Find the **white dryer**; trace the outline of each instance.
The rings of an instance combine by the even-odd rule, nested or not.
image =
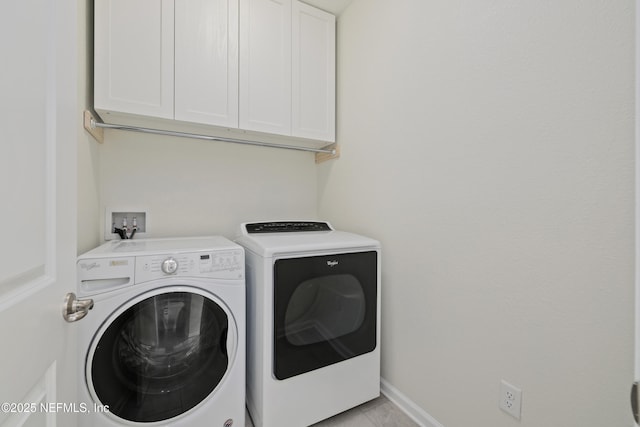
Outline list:
[[[79,257],[77,261],[78,299],[93,299],[94,307],[79,323],[80,370],[79,401],[85,405],[88,413],[79,416],[79,426],[111,427],[118,426],[245,427],[245,297],[244,252],[241,247],[222,237],[213,236],[200,238],[111,241]]]
[[[335,230],[326,222],[288,221],[286,222],[244,223],[236,241],[245,248],[247,281],[247,406],[255,427],[300,427],[309,425],[380,396],[380,244],[375,240],[355,234]]]

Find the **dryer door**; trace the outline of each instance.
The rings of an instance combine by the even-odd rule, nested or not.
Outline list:
[[[374,251],[282,259],[275,260],[274,268],[274,374],[277,379],[282,380],[373,351],[377,345],[377,271],[378,253]]]
[[[197,289],[182,287],[156,289],[129,302],[107,320],[94,339],[88,354],[86,368],[87,382],[94,398],[100,404],[108,406],[109,414],[132,422],[144,423],[168,420],[189,411],[208,397],[222,381],[226,374],[235,349],[227,346],[235,346],[237,339],[232,317],[222,302]],[[184,289],[194,289],[188,292]]]

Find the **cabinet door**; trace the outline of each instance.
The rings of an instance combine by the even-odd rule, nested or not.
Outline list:
[[[335,16],[295,0],[293,6],[292,59],[292,136],[308,138],[335,142]]]
[[[94,62],[94,105],[97,111],[108,110],[165,118],[173,118],[173,87],[174,15],[173,0],[95,0]]]
[[[175,0],[175,119],[206,124],[238,128],[238,0]]]
[[[291,0],[240,0],[240,128],[284,135],[291,135]]]

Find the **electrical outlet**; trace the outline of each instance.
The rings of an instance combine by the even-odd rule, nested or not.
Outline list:
[[[521,415],[522,390],[502,380],[500,386],[500,396],[499,407],[501,409],[517,419],[520,419]]]

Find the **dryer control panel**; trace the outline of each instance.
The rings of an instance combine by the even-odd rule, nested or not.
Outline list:
[[[171,277],[197,277],[236,280],[244,278],[244,252],[240,250],[228,250],[222,251],[189,253],[167,254],[136,257],[135,274],[135,282],[139,283],[160,278]]]
[[[308,221],[273,221],[271,222],[249,223],[245,223],[241,225],[242,231],[246,234],[269,233],[298,232],[306,232],[329,231],[333,230],[328,222]]]

